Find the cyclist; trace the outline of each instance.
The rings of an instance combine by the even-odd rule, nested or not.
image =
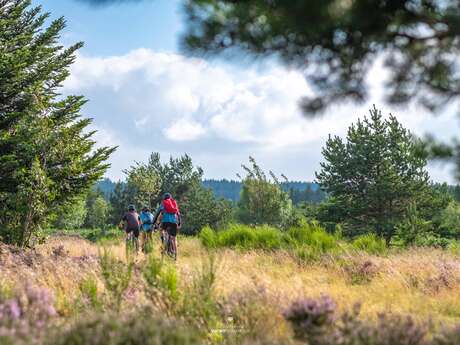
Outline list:
[[[147,249],[147,243],[151,243],[152,237],[152,233],[154,222],[153,223],[154,217],[152,213],[151,213],[149,208],[146,205],[142,210],[140,214],[140,218],[142,226],[141,227],[141,247],[143,252],[145,253]]]
[[[136,244],[137,243],[139,235],[139,230],[141,223],[141,221],[140,217],[136,211],[136,209],[134,205],[129,205],[128,208],[128,212],[126,212],[122,218],[122,222],[124,222],[124,229],[126,236],[126,240],[128,240],[131,232],[133,233],[135,240]],[[136,252],[137,250],[137,244],[136,246]]]
[[[172,197],[171,193],[165,193],[162,201],[155,215],[154,222],[155,223],[160,215],[162,216],[161,223],[161,229],[166,232],[169,237],[171,241],[173,251],[177,254],[177,243],[176,238],[178,229],[180,229],[181,223],[181,217],[179,209],[176,202]]]

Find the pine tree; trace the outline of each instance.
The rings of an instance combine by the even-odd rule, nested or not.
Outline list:
[[[321,172],[316,174],[320,186],[331,196],[323,213],[328,213],[328,209],[333,209],[333,214],[342,216],[340,220],[351,226],[347,227],[351,233],[373,231],[384,237],[389,241],[394,234],[395,226],[402,220],[410,203],[425,204],[432,190],[430,186],[428,173],[425,169],[426,163],[426,157],[422,155],[416,141],[408,130],[404,129],[394,116],[390,116],[387,120],[383,118],[381,112],[374,107],[370,112],[370,117],[350,126],[345,143],[340,137],[330,137],[322,151],[325,161],[321,165]]]
[[[22,246],[29,245],[33,236],[54,209],[83,193],[100,178],[108,167],[106,161],[115,148],[94,148],[93,133],[87,129],[92,120],[81,117],[80,112],[86,101],[82,96],[61,97],[58,90],[69,74],[69,66],[74,62],[76,50],[83,45],[78,43],[66,49],[58,44],[59,35],[65,26],[64,18],[59,18],[45,28],[45,22],[50,14],[42,12],[41,7],[30,7],[31,0],[0,0],[0,203],[0,238],[4,241]]]

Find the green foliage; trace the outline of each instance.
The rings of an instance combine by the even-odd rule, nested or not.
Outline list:
[[[439,233],[442,237],[456,239],[456,240],[460,239],[460,204],[457,202],[452,202],[441,212],[440,217]]]
[[[67,203],[61,206],[56,213],[53,218],[55,218],[52,224],[53,228],[68,230],[80,228],[84,223],[87,213],[86,202],[83,197],[79,197],[72,202]]]
[[[132,261],[126,263],[116,258],[107,248],[103,248],[102,254],[100,254],[100,267],[106,290],[110,295],[110,301],[114,304],[113,306],[116,310],[120,309],[123,294],[128,287],[131,280],[134,265]]]
[[[199,185],[187,191],[182,200],[181,207],[181,213],[184,223],[184,224],[180,231],[187,234],[197,234],[203,227],[208,226],[215,228],[224,227],[234,219],[234,207],[231,201],[223,199],[216,199],[212,191]]]
[[[217,232],[217,244],[221,247],[230,247],[242,249],[266,249],[268,250],[280,248],[281,246],[282,235],[280,231],[275,228],[267,226],[260,226],[252,228],[242,224],[230,224],[227,229],[219,232]]]
[[[247,167],[243,165],[243,167],[246,172],[246,176],[243,180],[243,184],[239,206],[239,218],[242,223],[254,225],[269,224],[269,225],[280,226],[286,225],[289,221],[293,211],[292,203],[287,193],[282,190],[279,182],[275,175],[270,171],[271,181],[251,156],[250,158],[251,167]]]
[[[352,246],[356,249],[367,252],[367,253],[372,254],[379,255],[387,253],[387,248],[385,240],[376,236],[375,234],[371,233],[356,237],[352,242]]]
[[[218,238],[217,234],[213,229],[208,226],[205,226],[201,231],[199,234],[199,239],[200,237],[201,242],[204,246],[205,247],[209,249],[216,248],[218,247]]]
[[[80,282],[79,288],[81,295],[82,303],[87,302],[89,303],[90,307],[96,310],[100,310],[103,304],[98,290],[97,281],[95,278],[90,276]]]
[[[135,165],[124,171],[127,177],[127,184],[131,186],[136,191],[135,196],[135,203],[141,207],[146,206],[152,208],[154,201],[158,196],[160,189],[161,178],[157,169],[157,163],[156,156],[152,154],[147,163],[136,162]]]
[[[159,193],[153,202],[159,203],[163,194],[168,192],[172,194],[175,199],[181,202],[186,194],[191,190],[200,185],[203,173],[202,169],[194,166],[191,158],[186,154],[178,158],[171,157],[167,163],[161,163],[160,157],[159,153],[152,153],[148,163],[156,172],[160,178],[160,184]]]
[[[288,249],[292,249],[297,256],[304,260],[310,260],[317,259],[322,255],[328,253],[339,251],[338,240],[334,235],[328,233],[315,222],[306,224],[301,227],[294,227],[284,232],[272,227],[264,226],[251,227],[241,224],[231,224],[225,230],[215,231],[206,226],[200,233],[200,239],[203,245],[209,249],[224,247],[236,248],[246,250],[256,249],[271,250],[283,248]]]
[[[316,176],[321,185],[331,197],[325,207],[334,210],[322,214],[333,214],[333,221],[343,222],[345,233],[352,236],[361,233],[366,233],[375,231],[377,235],[384,237],[388,243],[394,234],[396,225],[403,220],[408,206],[412,201],[427,208],[435,206],[427,201],[432,192],[429,182],[429,176],[425,169],[426,163],[426,158],[420,151],[416,141],[408,130],[404,129],[394,116],[384,119],[381,113],[375,107],[370,110],[370,117],[351,125],[345,142],[339,137],[330,137],[323,149],[323,155],[326,162],[321,163],[321,171]]]
[[[165,294],[169,298],[173,301],[177,302],[179,296],[178,285],[178,280],[177,273],[174,266],[167,263],[158,259],[152,254],[150,254],[147,259],[145,264],[142,270],[143,276],[146,282],[150,288],[158,289]]]
[[[109,215],[108,220],[110,224],[114,225],[118,225],[124,214],[127,210],[128,205],[134,204],[135,195],[135,191],[131,185],[126,184],[122,182],[116,182],[113,193],[110,195],[109,202],[110,205],[109,210]]]
[[[291,247],[297,248],[298,254],[316,257],[321,255],[338,249],[337,239],[332,235],[328,233],[316,222],[312,222],[300,227],[294,227],[289,229],[284,235],[284,241]]]
[[[402,242],[403,245],[408,245],[421,244],[425,242],[424,239],[434,236],[432,222],[422,219],[415,203],[413,203],[408,206],[406,216],[401,223],[397,225],[396,230],[396,234],[397,240]]]
[[[109,206],[107,202],[104,198],[102,192],[99,190],[91,190],[87,196],[86,203],[87,213],[84,224],[86,228],[100,229],[104,229],[107,224],[109,213]]]
[[[105,162],[114,149],[106,148],[94,149],[93,132],[89,132],[87,128],[92,120],[81,118],[80,111],[86,101],[80,96],[59,97],[59,89],[69,74],[69,68],[75,58],[75,51],[81,47],[81,42],[65,49],[58,44],[59,36],[65,25],[64,19],[60,18],[45,26],[48,15],[41,13],[41,8],[29,8],[30,0],[7,0],[0,3],[0,118],[0,222],[0,234],[1,240],[22,246],[31,245],[34,236],[50,215],[60,206],[86,191],[96,181],[102,176],[108,166]]]

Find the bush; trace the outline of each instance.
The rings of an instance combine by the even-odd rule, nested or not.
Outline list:
[[[335,314],[336,306],[333,300],[327,296],[323,296],[318,299],[304,299],[293,302],[289,309],[284,312],[285,319],[289,321],[293,328],[294,334],[297,339],[308,341],[308,343],[314,344],[321,338],[330,332],[335,320]]]
[[[308,246],[310,250],[319,254],[323,254],[330,251],[334,250],[338,248],[337,239],[332,235],[328,233],[320,226],[315,222],[307,224],[303,227],[290,228],[284,236],[285,242],[290,246],[297,247],[301,247]]]
[[[285,232],[269,226],[264,226],[250,227],[246,225],[238,224],[232,224],[225,230],[217,232],[206,226],[200,233],[200,238],[203,245],[207,248],[229,247],[247,250],[256,249],[272,250],[282,248],[293,249],[297,257],[304,261],[316,260],[322,255],[328,252],[338,250],[338,241],[336,237],[328,233],[321,227],[317,223],[313,222],[300,227],[294,227]]]
[[[267,226],[250,227],[246,225],[238,224],[232,224],[226,230],[215,233],[214,238],[211,234],[209,230],[206,230],[205,234],[201,237],[203,244],[212,246],[237,248],[249,250],[250,249],[266,249],[268,250],[280,248],[282,243],[282,235],[280,231],[275,228]]]
[[[396,315],[380,314],[376,322],[366,321],[359,318],[359,306],[356,306],[352,312],[347,312],[341,315],[337,315],[335,303],[331,298],[324,296],[318,299],[307,299],[294,302],[284,314],[285,319],[291,323],[296,338],[311,345],[341,345],[345,344],[380,345],[428,345],[426,328],[415,323],[413,319]],[[445,342],[435,342],[435,344],[456,344],[455,340],[458,339],[458,335],[453,332],[443,338]]]
[[[209,248],[217,248],[218,246],[218,240],[216,232],[211,228],[208,225],[201,230],[199,237],[204,247]]]
[[[54,305],[54,297],[50,294],[48,290],[42,289],[38,289],[27,286],[23,291],[17,291],[14,297],[9,299],[0,300],[0,344],[17,344],[21,341],[36,340],[44,336],[48,326],[48,322],[57,315]]]
[[[371,233],[356,237],[352,242],[353,248],[364,251],[370,254],[374,254],[376,255],[380,254],[384,254],[387,250],[385,239],[377,237],[375,234]]]
[[[202,344],[203,340],[199,338],[194,330],[189,328],[188,329],[176,321],[170,320],[163,317],[154,318],[155,311],[149,309],[145,309],[126,316],[118,314],[112,315],[98,314],[89,319],[83,319],[68,329],[61,330],[48,340],[47,345],[123,345],[127,344],[134,345],[187,345]]]
[[[373,278],[377,275],[378,271],[378,267],[370,260],[361,260],[357,258],[352,258],[343,262],[343,268],[347,279],[350,284],[354,285],[363,284],[367,284],[371,282]]]

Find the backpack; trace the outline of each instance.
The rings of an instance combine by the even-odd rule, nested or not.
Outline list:
[[[135,212],[127,212],[125,216],[127,224],[127,229],[129,230],[138,229],[140,225],[139,219],[139,215]]]
[[[175,214],[179,213],[179,210],[177,204],[175,200],[171,198],[172,199],[167,199],[162,201],[163,207],[165,212],[171,214]]]
[[[145,224],[149,225],[153,224],[154,218],[153,214],[149,212],[144,213],[143,211],[142,216],[143,220],[143,224]]]

